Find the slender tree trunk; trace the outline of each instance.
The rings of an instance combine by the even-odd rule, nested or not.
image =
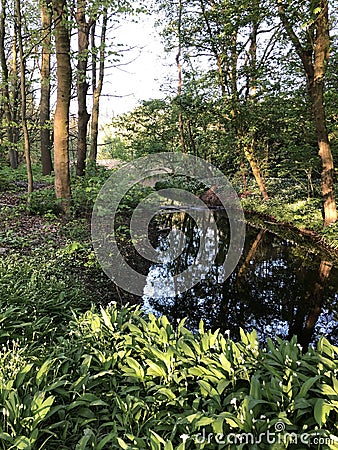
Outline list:
[[[176,57],[176,62],[178,74],[178,79],[177,94],[179,102],[178,122],[179,128],[180,141],[183,154],[186,153],[185,139],[184,134],[184,126],[182,110],[182,85],[183,87],[182,70],[181,62],[182,46],[181,26],[182,20],[182,11],[183,7],[182,0],[179,0],[178,9],[178,38],[179,42],[178,45],[178,49]]]
[[[50,175],[53,169],[51,153],[51,142],[50,119],[50,96],[51,90],[50,77],[51,45],[51,0],[42,0],[40,8],[41,13],[42,33],[42,44],[41,67],[41,86],[40,109],[40,146],[42,169],[42,175]]]
[[[247,89],[247,101],[252,103],[250,104],[254,109],[256,101],[255,97],[257,92],[257,46],[258,24],[255,20],[251,23],[250,46],[249,52],[250,62],[250,72],[248,76]],[[266,202],[269,198],[264,180],[261,174],[261,171],[255,155],[256,139],[253,132],[253,135],[251,139],[251,146],[244,146],[244,154],[250,165],[251,169],[261,193],[262,197]],[[255,9],[259,7],[255,4]]]
[[[329,34],[328,0],[317,0],[312,4],[313,12],[315,8],[319,8],[315,22],[311,29],[311,33],[308,33],[308,41],[303,45],[294,31],[285,11],[281,0],[278,0],[278,11],[280,19],[303,65],[304,72],[306,76],[308,88],[314,120],[315,128],[320,156],[322,164],[321,183],[324,208],[324,226],[332,224],[337,221],[337,211],[334,190],[334,164],[327,131],[326,124],[324,100],[324,88],[325,68],[329,58],[329,47],[330,43]]]
[[[6,18],[6,0],[1,0],[0,25],[0,59],[2,75],[2,92],[4,113],[6,122],[6,146],[8,149],[8,156],[10,163],[11,167],[15,169],[18,167],[18,157],[17,152],[13,145],[13,133],[12,118],[11,103],[9,85],[9,73],[5,51]]]
[[[240,101],[237,83],[238,73],[237,68],[238,60],[237,45],[238,33],[234,32],[232,36],[231,45],[231,59],[230,82],[233,106],[232,109],[232,114],[234,119],[237,137],[239,151],[240,155],[244,153],[244,156],[249,163],[251,170],[264,200],[268,200],[269,198],[263,177],[262,177],[260,168],[255,155],[255,137],[251,136],[251,143],[246,143],[249,138],[250,140],[250,132],[247,125],[247,119],[242,117],[240,109]],[[251,73],[248,78],[247,89],[248,96],[246,100],[253,104],[253,96],[256,92],[256,81],[255,77],[256,65],[256,55],[257,47],[256,43],[257,31],[257,25],[253,23],[250,48],[250,65]]]
[[[94,56],[93,61],[93,75],[92,79],[93,85],[93,102],[92,107],[91,130],[91,140],[90,155],[89,159],[95,163],[97,157],[98,135],[99,113],[99,107],[100,95],[101,95],[104,77],[105,57],[105,48],[106,34],[108,18],[108,11],[105,7],[103,13],[102,32],[101,30],[100,49],[99,75],[97,80],[96,71],[96,60]],[[95,35],[96,34],[92,33],[92,48],[95,49]]]
[[[71,89],[70,39],[69,34],[66,24],[67,19],[65,10],[66,0],[54,0],[55,18],[55,38],[57,69],[57,100],[54,121],[54,161],[55,183],[55,190],[57,199],[60,199],[60,209],[67,214],[70,204],[71,193],[70,184],[69,161],[69,112]]]
[[[242,178],[243,184],[243,192],[246,193],[248,192],[247,187],[247,183],[246,170],[245,165],[243,160],[240,165],[241,169]]]
[[[16,32],[18,39],[19,52],[20,64],[20,77],[21,99],[21,117],[22,127],[24,139],[24,151],[26,163],[27,170],[28,190],[28,194],[31,194],[33,190],[33,179],[31,162],[29,133],[28,131],[26,113],[27,100],[26,95],[26,78],[25,57],[23,49],[22,28],[22,22],[21,5],[20,0],[15,0],[15,22]],[[28,201],[31,199],[28,197]]]
[[[218,36],[214,33],[220,33],[219,26],[215,31],[210,22],[207,10],[206,11],[205,0],[200,0],[200,4],[204,20],[208,34],[211,47],[213,54],[217,63],[217,68],[222,97],[226,97],[226,80],[224,70],[224,55],[217,48],[215,44],[215,39]],[[216,6],[210,1],[212,9]]]
[[[198,156],[198,151],[195,140],[194,136],[192,131],[191,124],[190,120],[187,120],[187,126],[189,137],[190,142],[193,153],[196,156]]]
[[[87,154],[87,132],[90,116],[87,111],[87,95],[88,85],[86,76],[88,63],[88,57],[89,37],[90,29],[92,25],[92,21],[86,22],[86,0],[78,0],[77,5],[76,20],[78,28],[78,46],[77,85],[78,109],[78,130],[77,153],[77,161],[76,172],[78,176],[84,176],[85,165]]]
[[[253,137],[252,141],[251,146],[244,145],[244,154],[246,158],[250,165],[251,169],[256,181],[259,188],[262,196],[265,201],[269,200],[269,197],[266,188],[264,180],[261,174],[260,168],[255,157],[254,147],[254,143],[255,141]]]
[[[20,121],[20,87],[18,74],[18,70],[17,37],[17,31],[15,27],[14,32],[12,46],[12,64],[11,71],[12,69],[11,78],[11,91],[12,117],[12,144],[13,158],[19,161],[19,157],[17,149],[20,137],[19,135]]]

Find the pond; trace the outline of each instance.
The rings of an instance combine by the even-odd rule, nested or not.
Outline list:
[[[148,264],[146,271],[146,283],[142,300],[144,309],[157,315],[164,314],[174,323],[187,316],[187,327],[195,331],[202,318],[206,326],[214,330],[218,328],[224,333],[229,333],[231,338],[238,340],[240,327],[246,331],[256,330],[261,341],[265,341],[267,337],[289,338],[297,334],[299,342],[305,350],[311,342],[315,342],[323,334],[333,343],[338,343],[338,267],[329,254],[316,253],[309,245],[293,243],[288,237],[280,237],[268,230],[255,226],[247,225],[244,248],[240,261],[234,271],[226,280],[223,274],[223,263],[229,244],[229,224],[226,214],[221,211],[209,211],[217,225],[218,239],[217,255],[207,274],[193,287],[182,293],[176,293],[174,284],[167,280],[187,269],[198,253],[200,236],[195,222],[188,211],[164,211],[162,215],[156,217],[156,231],[150,240],[159,253],[168,250],[169,246],[178,245],[175,239],[180,240],[183,252],[175,258],[168,258],[162,262]],[[205,217],[204,229],[207,233],[211,218]],[[180,232],[173,236],[171,230],[179,230],[187,236],[183,241]]]

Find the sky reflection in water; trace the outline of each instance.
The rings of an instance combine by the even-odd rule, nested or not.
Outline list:
[[[164,215],[158,227],[159,231],[155,244],[159,251],[167,250],[169,243],[167,237],[173,227],[180,229],[186,234],[185,251],[172,262],[166,261],[162,264],[152,265],[149,270],[143,298],[145,310],[156,314],[164,314],[175,323],[183,317],[188,317],[187,326],[194,330],[198,328],[199,320],[203,319],[207,327],[214,329],[220,328],[222,332],[229,330],[232,338],[238,339],[240,327],[247,331],[256,329],[261,340],[277,336],[287,339],[296,333],[301,344],[305,349],[310,342],[315,342],[320,335],[325,335],[334,343],[338,344],[338,268],[333,265],[327,257],[316,255],[303,246],[296,245],[267,231],[254,228],[248,225],[246,241],[242,258],[234,271],[226,281],[221,270],[229,243],[228,219],[224,213],[214,212],[219,235],[219,244],[217,257],[208,275],[202,281],[185,293],[175,295],[175,286],[167,282],[169,276],[184,270],[191,264],[198,251],[199,245],[199,238],[196,226],[188,214],[179,212]],[[206,236],[208,219],[206,216]]]

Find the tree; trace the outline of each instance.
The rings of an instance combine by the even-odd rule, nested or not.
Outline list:
[[[100,41],[98,78],[97,75],[97,62],[95,38],[95,27],[92,28],[91,40],[92,56],[92,75],[93,97],[92,108],[91,131],[91,142],[89,159],[94,162],[96,161],[97,155],[98,134],[99,112],[100,97],[102,91],[104,76],[106,48],[106,37],[108,18],[108,10],[106,6],[103,10],[102,19],[102,25]]]
[[[77,86],[78,108],[78,133],[77,156],[77,161],[76,172],[78,176],[84,175],[86,156],[87,158],[87,130],[90,117],[87,110],[87,92],[88,88],[87,77],[88,55],[89,43],[89,36],[90,30],[95,21],[93,18],[86,20],[86,9],[87,4],[86,0],[78,0],[77,2],[76,21],[78,29],[78,52],[77,75]]]
[[[16,135],[14,123],[16,116],[16,103],[17,95],[12,95],[13,101],[11,101],[10,86],[10,72],[8,67],[5,49],[5,42],[6,28],[9,24],[6,24],[6,12],[7,4],[6,0],[1,0],[0,27],[0,58],[2,74],[2,88],[3,104],[5,119],[5,125],[7,130],[6,137],[6,145],[8,148],[8,154],[11,167],[15,169],[18,167],[18,155],[16,147]],[[13,52],[13,62],[15,57],[15,52]]]
[[[178,119],[179,129],[181,148],[183,153],[186,153],[185,139],[184,134],[184,127],[182,109],[182,87],[183,83],[182,74],[182,66],[181,62],[182,50],[182,15],[183,5],[182,0],[179,0],[178,9],[177,33],[178,37],[178,47],[176,57],[176,63],[178,74],[178,80],[177,95],[179,103]]]
[[[69,112],[71,91],[72,73],[70,59],[70,39],[67,19],[66,0],[54,0],[53,6],[54,8],[54,24],[57,70],[57,100],[54,118],[54,160],[55,186],[56,198],[60,200],[60,208],[65,214],[69,210],[71,194],[69,166]]]
[[[15,0],[15,22],[16,34],[18,38],[18,42],[20,62],[20,77],[21,99],[21,116],[22,128],[24,139],[24,151],[26,163],[28,184],[28,194],[31,194],[33,190],[33,179],[31,162],[30,147],[30,141],[27,123],[26,110],[27,106],[26,83],[26,70],[25,57],[23,48],[22,27],[22,23],[21,4],[20,0]]]
[[[51,152],[50,112],[50,105],[51,83],[50,78],[51,56],[51,23],[52,19],[51,0],[41,0],[40,9],[41,15],[42,35],[41,66],[40,114],[40,146],[42,169],[42,175],[49,175],[53,171]]]
[[[329,58],[329,48],[330,44],[329,31],[329,13],[327,0],[317,0],[306,3],[308,10],[307,9],[308,22],[305,23],[306,32],[296,31],[295,15],[291,15],[292,11],[290,13],[282,0],[278,0],[278,10],[279,16],[287,34],[302,64],[306,78],[308,91],[312,110],[320,157],[322,162],[321,185],[324,207],[324,226],[332,224],[337,221],[337,212],[334,191],[334,165],[326,124],[324,100],[324,85],[326,68]]]
[[[264,64],[270,50],[271,43],[267,44],[268,51],[264,54],[259,62],[257,55],[257,34],[268,31],[260,30],[262,12],[259,8],[258,2],[249,3],[214,0],[189,0],[179,4],[179,16],[175,18],[171,2],[163,1],[161,7],[165,9],[168,20],[164,34],[168,43],[168,50],[172,49],[173,34],[179,30],[180,54],[184,48],[184,55],[187,63],[192,69],[194,65],[203,73],[202,77],[212,80],[212,84],[217,84],[219,89],[215,101],[221,99],[223,103],[223,110],[218,120],[221,128],[227,129],[232,128],[229,133],[236,136],[236,152],[240,155],[240,159],[246,158],[264,199],[269,199],[256,152],[256,137],[249,121],[247,111],[256,108],[253,99],[259,73],[258,66]],[[193,130],[193,120],[187,119],[188,136],[193,146],[197,151]],[[248,39],[248,30],[251,26],[251,32]],[[182,126],[179,132],[182,136]]]

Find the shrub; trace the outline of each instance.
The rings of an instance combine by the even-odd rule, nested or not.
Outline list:
[[[270,340],[265,348],[260,346],[255,332],[249,334],[241,333],[241,340],[236,342],[218,332],[204,331],[202,321],[197,336],[184,327],[184,319],[175,327],[169,323],[166,317],[145,316],[139,308],[121,308],[112,305],[99,311],[94,308],[74,317],[69,323],[67,335],[56,339],[54,345],[41,352],[40,358],[29,358],[29,349],[16,349],[14,353],[3,347],[6,358],[1,358],[2,380],[0,398],[4,413],[1,426],[0,441],[2,448],[77,449],[167,449],[272,448],[271,443],[267,441],[268,431],[274,434],[277,443],[273,448],[305,448],[304,442],[292,442],[290,437],[306,436],[313,439],[310,448],[320,448],[313,442],[320,437],[328,440],[321,448],[337,448],[338,379],[337,349],[322,337],[317,348],[302,354],[294,338],[291,342],[278,340],[276,347]],[[260,443],[220,443],[216,440],[222,436],[251,436]]]

